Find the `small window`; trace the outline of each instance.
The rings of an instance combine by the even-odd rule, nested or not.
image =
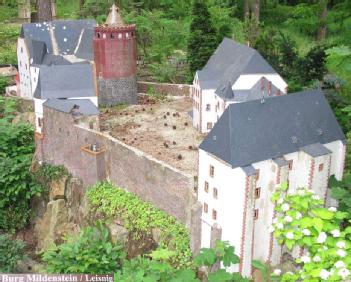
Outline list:
[[[213,209],[212,212],[212,218],[213,220],[217,220],[217,211]]]
[[[258,168],[256,171],[256,181],[259,179],[260,175],[260,171]]]
[[[103,38],[106,39],[106,35],[107,34],[103,33]]]
[[[89,127],[90,129],[94,129],[94,122],[92,121],[89,122]]]
[[[207,130],[212,129],[212,123],[210,122],[208,123],[207,124],[207,129],[209,129]]]
[[[203,208],[204,209],[204,213],[208,213],[208,206],[205,202]]]
[[[254,211],[254,219],[257,220],[259,215],[259,211],[260,210],[256,209]]]
[[[213,188],[213,196],[216,200],[218,197],[218,189],[217,188]]]
[[[324,167],[324,164],[320,164],[319,167],[319,172],[323,171]]]
[[[23,47],[21,47],[21,53],[23,53]]]
[[[288,166],[289,170],[292,170],[293,168],[293,160],[289,160],[288,162]]]
[[[20,65],[22,68],[22,61],[20,61]]]
[[[209,174],[211,177],[214,177],[214,166],[210,165],[210,169]]]
[[[206,180],[205,182],[204,189],[207,194],[209,190],[209,184]]]
[[[97,37],[100,38],[100,33],[97,33]]]
[[[260,193],[261,189],[262,188],[259,187],[255,188],[255,194],[254,192],[255,199],[261,198],[260,197]]]
[[[206,111],[210,111],[211,110],[211,106],[212,105],[208,104],[206,106]]]
[[[41,128],[43,124],[43,122],[42,118],[38,118],[38,126]]]
[[[28,69],[28,65],[26,63],[25,65],[26,71]]]

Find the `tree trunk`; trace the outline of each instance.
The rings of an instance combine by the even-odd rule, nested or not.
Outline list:
[[[328,0],[320,0],[318,22],[317,41],[320,42],[325,40],[326,39],[327,27],[327,18],[328,12],[327,10]]]
[[[248,19],[250,15],[249,2],[249,0],[244,0],[244,19]]]
[[[81,12],[83,8],[85,3],[85,0],[80,0],[80,10]]]
[[[37,17],[37,21],[41,22],[46,21],[51,21],[52,19],[52,13],[51,0],[37,0],[36,3]]]
[[[252,4],[251,9],[252,13],[252,17],[256,19],[257,22],[259,22],[260,14],[260,0],[252,0]]]

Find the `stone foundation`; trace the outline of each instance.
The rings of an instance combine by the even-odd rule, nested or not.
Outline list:
[[[136,78],[137,77],[133,76],[128,78],[114,79],[106,79],[100,78],[98,79],[99,99],[99,105],[106,106],[111,106],[124,103],[129,104],[137,104],[137,83]]]

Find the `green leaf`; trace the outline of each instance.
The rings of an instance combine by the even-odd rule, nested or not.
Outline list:
[[[208,275],[208,282],[221,282],[230,281],[232,280],[232,276],[231,274],[226,272],[224,269],[221,269],[217,271]]]

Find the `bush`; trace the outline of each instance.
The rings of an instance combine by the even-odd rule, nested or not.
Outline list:
[[[171,264],[178,266],[188,265],[191,259],[190,242],[188,230],[180,223],[175,218],[156,208],[152,205],[143,201],[135,195],[124,190],[116,187],[109,183],[99,183],[91,188],[86,194],[93,212],[103,213],[107,219],[120,218],[125,228],[138,240],[144,234],[151,235],[152,229],[158,229],[161,231],[160,242],[160,247],[169,249],[174,252],[174,256],[170,260]]]
[[[293,274],[288,272],[283,274],[282,281],[319,281],[323,280],[334,281],[345,281],[350,277],[351,257],[350,259],[351,247],[351,242],[350,238],[351,230],[351,226],[344,230],[339,227],[349,214],[338,210],[334,207],[328,208],[324,208],[324,201],[310,189],[300,188],[295,192],[286,193],[288,186],[283,184],[273,195],[272,199],[275,204],[275,210],[277,214],[271,230],[281,245],[285,245],[290,251],[296,246],[305,250],[304,255],[296,259],[296,263],[301,264],[301,271]]]
[[[113,273],[121,268],[122,261],[125,257],[125,253],[122,249],[121,245],[111,242],[108,229],[99,223],[94,227],[88,227],[82,230],[77,238],[69,237],[66,242],[59,246],[55,246],[43,254],[43,259],[47,264],[47,271],[51,273],[77,273],[100,274]]]
[[[29,170],[31,165],[33,154],[35,149],[34,142],[34,132],[31,125],[23,123],[11,124],[16,107],[14,100],[8,99],[4,99],[0,97],[0,186],[0,206],[1,210],[0,215],[0,230],[12,232],[25,226],[29,215],[29,202],[32,197],[41,193],[42,189],[31,174]]]
[[[16,271],[16,266],[17,268],[18,261],[22,260],[24,256],[24,250],[25,244],[21,241],[17,240],[13,240],[11,236],[7,234],[0,234],[0,272],[5,273],[13,272]]]

